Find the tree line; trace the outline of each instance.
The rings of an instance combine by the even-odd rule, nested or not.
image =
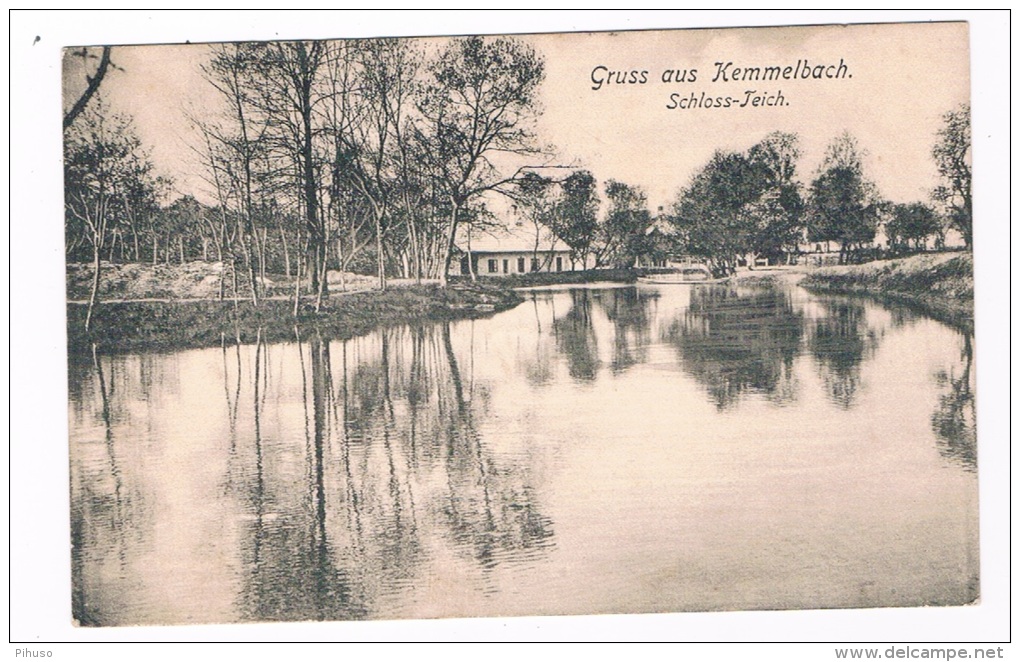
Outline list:
[[[172,180],[158,174],[129,117],[110,111],[99,84],[116,65],[116,48],[103,48],[101,56],[81,50],[83,60],[99,60],[83,93],[65,116],[65,231],[68,260],[94,263],[93,302],[103,260],[170,262],[203,259],[222,262],[221,296],[248,297],[256,304],[266,295],[266,273],[284,273],[295,280],[295,297],[312,296],[317,308],[329,293],[331,272],[347,272],[374,273],[383,289],[389,277],[446,280],[464,228],[483,230],[495,220],[485,201],[500,193],[535,227],[537,256],[545,227],[567,246],[575,266],[631,266],[638,257],[684,254],[706,258],[718,273],[731,272],[740,260],[793,254],[801,240],[838,243],[843,262],[872,242],[881,223],[894,246],[907,246],[954,228],[971,244],[969,107],[948,112],[932,153],[942,181],[927,204],[889,205],[864,174],[862,150],[847,133],[832,142],[814,180],[806,187],[797,180],[798,142],[796,134],[772,133],[745,152],[720,151],[681,188],[669,210],[652,215],[641,188],[610,179],[601,189],[608,204],[602,213],[598,181],[590,171],[551,164],[551,147],[540,144],[534,131],[538,92],[546,74],[543,58],[528,45],[511,37],[452,39],[442,47],[401,39],[216,44],[201,73],[218,94],[220,112],[190,118],[200,142],[193,146],[215,203],[203,204],[191,196],[174,197]]]
[[[733,273],[739,260],[752,265],[758,257],[775,261],[798,254],[800,242],[838,245],[841,264],[874,256],[870,250],[880,226],[885,231],[889,253],[900,254],[924,248],[933,236],[937,247],[944,247],[948,230],[958,232],[969,249],[972,241],[972,232],[969,107],[965,105],[946,113],[931,153],[941,182],[927,200],[895,204],[883,198],[874,182],[867,177],[864,166],[865,153],[853,136],[845,132],[830,142],[820,165],[807,187],[797,179],[798,137],[791,133],[773,132],[745,152],[718,151],[678,194],[665,218],[664,238],[658,250],[705,258],[713,272],[720,275]]]
[[[601,214],[597,183],[591,172],[581,169],[560,180],[529,171],[518,183],[520,199],[536,229],[535,255],[540,254],[538,227],[545,226],[570,248],[572,261],[583,265],[629,267],[639,259],[646,264],[659,264],[683,255],[704,260],[712,272],[720,276],[734,273],[739,263],[753,265],[761,258],[774,263],[797,256],[803,243],[838,246],[840,264],[875,257],[873,245],[879,228],[884,229],[888,245],[881,254],[896,255],[924,249],[932,237],[937,248],[944,247],[948,230],[957,231],[969,249],[972,237],[969,107],[965,105],[946,113],[931,152],[940,180],[927,201],[895,204],[885,199],[864,169],[866,153],[851,134],[845,132],[831,141],[809,185],[801,182],[796,168],[801,157],[798,135],[774,131],[744,152],[719,150],[678,190],[671,205],[653,216],[641,189],[612,179],[603,186],[609,209]]]
[[[484,213],[483,196],[496,190],[511,194],[527,168],[547,157],[533,133],[536,95],[544,75],[544,61],[531,47],[516,39],[472,37],[452,40],[434,53],[418,42],[398,39],[224,44],[216,46],[202,73],[219,94],[221,114],[191,118],[202,144],[194,146],[216,201],[211,207],[186,196],[168,204],[173,182],[155,175],[150,155],[138,139],[129,118],[110,111],[97,88],[98,71],[88,78],[88,90],[65,119],[65,218],[68,259],[94,261],[97,285],[101,259],[166,261],[216,257],[232,277],[233,294],[249,296],[256,305],[265,293],[265,273],[277,269],[297,278],[298,290],[315,296],[317,307],[329,291],[328,269],[344,271],[373,264],[382,288],[389,274],[446,281],[460,227]],[[103,63],[110,61],[110,49],[103,49]]]

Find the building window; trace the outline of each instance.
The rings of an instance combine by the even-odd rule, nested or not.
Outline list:
[[[532,258],[531,261],[531,272],[535,272],[539,271],[539,262],[537,258]]]
[[[517,273],[525,273],[525,258],[519,257],[517,260]]]
[[[556,271],[559,272],[563,270],[563,260],[562,256],[557,256],[556,259]]]
[[[488,269],[489,273],[498,273],[497,263],[497,259],[488,259]]]
[[[507,259],[503,259],[502,263],[503,267],[503,273],[505,274],[509,273],[509,260]]]

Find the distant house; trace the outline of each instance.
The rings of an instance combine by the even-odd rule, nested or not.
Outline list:
[[[663,208],[659,207],[658,212],[646,230],[641,246],[641,250],[636,257],[634,266],[643,269],[663,269],[681,271],[688,270],[707,269],[706,263],[703,258],[691,256],[677,249],[677,232],[664,213]]]
[[[472,269],[477,276],[503,276],[539,272],[559,272],[585,268],[581,263],[572,263],[570,248],[547,228],[524,223],[492,228],[478,229],[465,228],[463,232],[459,232],[456,244],[459,259],[451,265],[451,275],[469,275]]]
[[[646,230],[639,253],[635,257],[634,266],[638,268],[669,268],[675,266],[677,262],[683,261],[683,257],[678,257],[675,249],[674,230],[663,213],[663,208],[659,207],[658,212]]]

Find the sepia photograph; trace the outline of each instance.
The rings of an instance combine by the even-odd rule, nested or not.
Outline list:
[[[742,25],[734,12],[728,26],[527,30],[321,36],[322,29],[254,39],[221,26],[220,39],[60,43],[60,133],[63,226],[47,218],[63,290],[55,361],[66,366],[66,403],[54,397],[53,417],[66,419],[61,471],[66,593],[57,607],[73,633],[170,626],[818,611],[975,613],[987,595],[979,491],[987,466],[978,449],[979,373],[998,358],[975,338],[975,240],[993,219],[973,217],[971,26],[966,20]]]

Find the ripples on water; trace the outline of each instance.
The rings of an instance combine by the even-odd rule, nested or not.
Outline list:
[[[860,299],[818,297],[787,288],[662,286],[528,292],[525,304],[487,319],[384,329],[350,341],[333,341],[299,329],[292,342],[96,358],[69,367],[74,615],[86,625],[954,604],[977,598],[977,494],[971,337],[934,320]]]

